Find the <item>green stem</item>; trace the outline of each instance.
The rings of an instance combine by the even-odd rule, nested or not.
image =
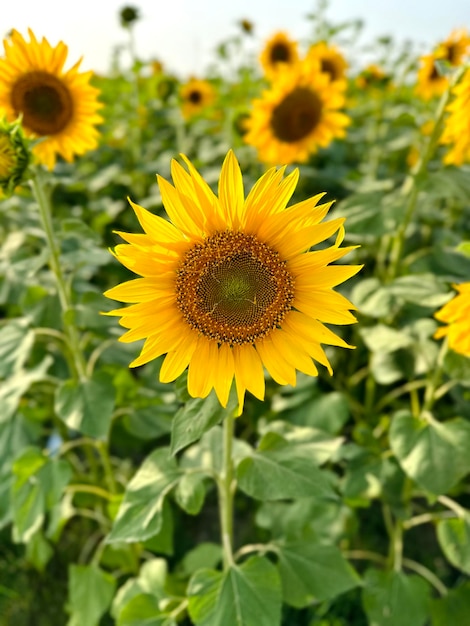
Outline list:
[[[433,371],[431,379],[429,380],[425,391],[423,407],[422,412],[430,412],[437,398],[437,391],[443,372],[444,360],[448,350],[448,345],[447,338],[445,338],[442,343],[437,359],[436,365]]]
[[[86,364],[81,350],[78,332],[76,328],[68,319],[73,311],[72,303],[60,262],[60,252],[54,236],[52,220],[52,211],[49,197],[45,190],[40,169],[38,168],[33,171],[32,178],[32,184],[34,193],[39,206],[39,213],[50,255],[49,262],[50,267],[55,277],[58,295],[62,312],[62,316],[64,331],[66,335],[73,354],[73,360],[75,371],[75,375],[80,379],[86,378]]]
[[[234,416],[230,411],[227,415],[223,423],[223,467],[220,475],[218,484],[219,492],[219,505],[221,532],[221,539],[223,551],[223,556],[224,570],[228,569],[234,565],[233,548],[233,502],[234,492],[233,469],[233,461],[232,452],[234,429]]]
[[[404,217],[398,229],[392,246],[388,278],[391,282],[396,277],[398,273],[403,250],[406,232],[415,210],[420,189],[421,182],[427,170],[428,163],[434,154],[438,142],[441,135],[445,113],[451,96],[453,86],[457,83],[463,73],[460,70],[455,76],[449,87],[440,100],[436,113],[434,127],[415,170],[411,172],[404,182],[401,192],[404,195],[409,195]]]

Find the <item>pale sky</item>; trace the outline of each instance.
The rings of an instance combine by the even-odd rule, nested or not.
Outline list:
[[[217,0],[134,0],[128,2],[119,0],[3,0],[0,36],[5,36],[13,27],[25,35],[29,26],[38,38],[45,36],[53,46],[61,39],[68,45],[71,63],[83,56],[82,69],[91,69],[104,74],[110,69],[112,50],[127,41],[126,33],[119,24],[119,11],[125,5],[139,9],[142,18],[135,25],[136,53],[143,61],[155,57],[162,61],[166,69],[183,79],[191,74],[202,75],[214,58],[214,49],[218,44],[239,32],[237,22],[242,19],[249,19],[254,25],[253,50],[260,50],[265,40],[277,30],[284,30],[294,39],[307,39],[312,33],[312,24],[305,16],[316,9],[316,0],[239,0],[232,2]],[[470,0],[448,0],[444,2],[432,2],[428,0],[329,0],[326,15],[335,25],[353,19],[363,19],[365,27],[360,39],[361,44],[371,43],[377,36],[390,35],[399,43],[410,39],[425,51],[444,38],[456,27],[465,27],[470,30]]]

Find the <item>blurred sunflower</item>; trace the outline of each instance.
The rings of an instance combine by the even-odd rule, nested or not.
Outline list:
[[[388,87],[391,82],[391,77],[382,68],[375,64],[370,64],[361,71],[356,78],[355,81],[357,87],[362,90],[371,88],[376,89],[382,89]]]
[[[107,291],[105,296],[131,305],[108,313],[121,317],[120,324],[129,330],[119,339],[124,342],[146,339],[141,353],[129,366],[140,366],[166,353],[160,372],[161,382],[172,382],[188,368],[188,391],[192,397],[206,397],[213,387],[222,406],[226,405],[234,378],[241,414],[246,390],[262,400],[265,392],[264,367],[279,385],[296,385],[296,369],[314,377],[319,373],[313,359],[332,371],[321,344],[350,347],[323,324],[349,324],[357,321],[351,312],[353,305],[333,288],[358,272],[360,265],[330,265],[353,248],[340,246],[344,236],[343,218],[322,222],[333,202],[317,205],[323,194],[285,208],[297,185],[298,169],[284,178],[285,168],[271,169],[262,176],[245,199],[242,176],[236,156],[229,150],[222,167],[217,197],[187,158],[182,155],[189,171],[173,160],[171,170],[174,185],[158,176],[163,203],[171,221],[155,215],[130,201],[145,234],[118,233],[127,243],[117,245],[113,253],[123,265],[142,277],[121,284]],[[337,241],[329,247],[314,251],[310,247],[326,240],[335,233]]]
[[[64,72],[63,67],[67,58],[68,47],[61,41],[54,49],[44,37],[40,43],[29,28],[30,41],[26,41],[21,34],[13,30],[9,38],[4,40],[5,58],[0,59],[0,109],[4,109],[7,119],[11,122],[22,114],[22,125],[27,136],[35,138],[45,138],[33,147],[33,152],[39,161],[51,169],[55,166],[57,153],[70,163],[76,155],[80,155],[96,147],[99,134],[95,126],[103,120],[96,112],[102,106],[97,99],[99,91],[89,84],[92,72],[79,72],[80,59],[69,71]]]
[[[434,338],[439,339],[443,337],[447,337],[449,347],[456,352],[465,356],[470,357],[470,281],[459,285],[453,285],[458,293],[455,297],[444,305],[440,310],[435,313],[434,317],[438,320],[447,324],[447,326],[439,327],[434,334]]]
[[[470,50],[470,38],[466,29],[458,29],[453,31],[447,39],[439,44],[432,54],[422,56],[420,59],[420,67],[417,77],[417,82],[415,90],[416,94],[426,100],[442,95],[449,85],[449,81],[447,77],[440,74],[436,67],[436,61],[447,61],[451,66],[456,67],[460,65],[468,54]]]
[[[202,111],[213,104],[215,100],[215,90],[211,83],[205,80],[202,80],[191,77],[188,82],[182,85],[180,89],[181,108],[184,119],[189,119],[196,115],[200,114]]]
[[[321,71],[329,74],[331,81],[345,80],[346,76],[346,72],[348,65],[343,55],[335,46],[329,45],[324,42],[318,42],[310,47],[307,53],[307,57],[311,57],[318,60],[320,65]]]
[[[467,70],[460,81],[452,90],[453,99],[447,108],[449,114],[444,123],[444,129],[440,139],[440,143],[451,146],[443,159],[445,164],[451,164],[459,166],[470,159],[470,70]]]
[[[287,65],[291,66],[297,63],[299,59],[297,47],[297,42],[293,40],[284,32],[280,31],[275,33],[266,43],[260,55],[259,60],[265,75],[269,79],[273,79],[280,67]]]
[[[245,142],[256,147],[259,159],[268,164],[303,162],[320,147],[327,147],[334,138],[345,137],[345,128],[350,122],[349,117],[339,110],[345,105],[344,88],[340,81],[331,82],[329,74],[320,71],[318,61],[312,58],[308,58],[292,67],[280,69],[276,78],[269,89],[264,92],[261,97],[253,102],[251,114],[246,123],[248,131],[244,137]]]

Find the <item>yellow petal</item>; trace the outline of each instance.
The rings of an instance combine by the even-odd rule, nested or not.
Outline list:
[[[220,403],[223,407],[227,406],[230,390],[234,375],[234,360],[232,350],[228,344],[224,343],[219,348],[217,358],[218,362],[214,374],[214,388]]]
[[[221,208],[226,218],[227,226],[231,228],[237,229],[239,225],[244,205],[244,192],[242,175],[239,164],[232,149],[228,151],[221,169],[218,192]]]
[[[296,386],[296,374],[295,369],[286,361],[279,358],[279,355],[270,338],[266,337],[255,345],[257,351],[260,356],[264,366],[271,376],[278,384]]]
[[[195,398],[205,398],[210,392],[213,386],[213,380],[215,368],[217,361],[217,344],[213,341],[209,340],[205,337],[199,337],[196,348],[190,362],[188,373],[188,391],[191,396]]]
[[[243,409],[245,390],[250,391],[254,396],[260,400],[264,400],[265,390],[265,381],[263,367],[259,354],[252,345],[247,344],[242,346],[234,346],[233,350],[235,374],[236,385],[239,405],[239,415]]]
[[[195,332],[174,351],[168,353],[163,361],[160,373],[160,381],[164,383],[172,382],[181,375],[186,368],[188,366],[197,344],[197,338]]]

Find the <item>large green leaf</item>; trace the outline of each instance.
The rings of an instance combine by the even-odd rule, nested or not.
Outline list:
[[[67,608],[70,616],[67,626],[97,626],[101,617],[110,606],[114,593],[116,581],[113,575],[103,571],[97,567],[92,565],[77,565],[73,564],[70,566],[69,581],[69,600]]]
[[[467,452],[470,448],[470,422],[461,418],[457,418],[441,423],[430,417],[423,419],[414,418],[409,412],[400,412],[395,415],[392,421],[390,431],[390,442],[391,448],[405,473],[418,483],[423,488],[435,494],[444,494],[463,477],[470,472],[470,456]]]
[[[364,580],[365,584],[362,595],[364,608],[369,619],[369,626],[424,626],[429,618],[430,602],[430,588],[428,583],[421,577],[414,575],[408,576],[401,572],[389,571],[381,571],[374,569],[369,569],[365,574]]]
[[[176,454],[179,450],[196,441],[208,430],[223,420],[228,411],[234,411],[236,403],[232,394],[229,404],[225,409],[220,404],[214,391],[208,397],[203,399],[199,398],[189,400],[176,414],[173,421],[171,440],[171,450],[172,454]]]
[[[278,555],[284,601],[292,606],[299,608],[307,606],[314,600],[318,601],[329,600],[361,583],[358,575],[336,546],[307,542],[293,542],[279,545]]]
[[[237,470],[238,484],[241,490],[253,497],[262,500],[268,500],[309,497],[313,496],[336,497],[327,474],[319,468],[314,459],[306,456],[301,446],[291,443],[278,434],[269,432],[262,439],[258,449],[239,463]]]
[[[99,371],[91,378],[81,381],[69,380],[64,382],[57,388],[55,400],[55,409],[58,416],[68,427],[91,437],[106,438],[110,426],[115,400],[115,390],[109,376]]]
[[[440,520],[437,526],[437,535],[440,546],[446,557],[453,566],[470,575],[470,512],[461,518]]]
[[[166,496],[178,482],[182,475],[181,471],[178,467],[174,458],[170,456],[168,448],[159,448],[148,456],[127,486],[123,501],[120,507],[111,532],[107,538],[108,542],[120,541],[133,542],[146,540],[159,532],[162,526],[163,516],[163,505]]]
[[[51,510],[62,498],[64,489],[71,477],[72,472],[69,463],[62,459],[52,459],[44,455],[40,449],[30,447],[25,449],[22,453],[14,462],[12,468],[13,480],[11,488],[11,503],[14,526],[13,531],[17,541],[28,542],[42,525],[46,512]]]
[[[18,370],[0,385],[0,423],[4,423],[14,415],[24,394],[28,391],[32,384],[41,381],[46,377],[47,371],[54,361],[48,354],[38,365],[27,370]]]
[[[432,626],[468,626],[470,613],[470,582],[467,581],[459,587],[451,590],[446,596],[433,601],[431,606]]]
[[[128,579],[118,590],[113,600],[111,614],[116,620],[119,625],[121,622],[121,615],[133,599],[141,595],[148,595],[154,598],[157,606],[160,601],[166,598],[165,586],[167,575],[167,562],[162,557],[143,562],[137,577]],[[129,619],[133,612],[129,611],[126,618]],[[159,610],[157,616],[162,615]],[[147,607],[149,603],[145,603]]]
[[[28,326],[28,321],[22,318],[17,320],[13,320],[0,329],[0,378],[6,378],[16,371],[22,368],[31,351],[34,341],[34,333]]]
[[[281,619],[281,590],[279,577],[276,567],[265,557],[256,556],[250,558],[240,566],[234,566],[223,573],[208,569],[200,570],[191,578],[188,589],[189,603],[189,612],[192,619],[197,626],[279,626]]]

